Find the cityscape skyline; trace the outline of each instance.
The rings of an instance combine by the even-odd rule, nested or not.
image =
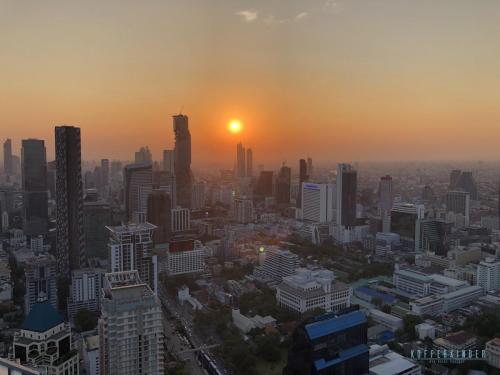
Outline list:
[[[16,151],[21,140],[29,136],[45,140],[49,159],[53,159],[52,127],[64,124],[80,127],[85,140],[82,155],[84,160],[98,160],[104,157],[125,160],[143,144],[149,144],[155,159],[174,144],[170,129],[170,116],[180,112],[189,114],[193,136],[193,166],[217,162],[231,154],[235,143],[240,141],[252,148],[262,162],[279,164],[284,160],[295,160],[304,152],[314,150],[313,158],[319,162],[329,160],[454,160],[473,159],[498,160],[500,155],[494,140],[500,135],[498,102],[500,77],[496,64],[498,54],[492,46],[500,37],[498,18],[500,4],[485,1],[478,5],[466,1],[395,4],[389,1],[329,1],[251,2],[222,0],[215,3],[150,2],[145,7],[126,0],[119,7],[95,2],[84,4],[8,2],[2,6],[0,33],[4,58],[0,63],[0,77],[5,84],[0,90],[0,130],[12,137]],[[226,124],[235,117],[243,122],[244,130],[238,134],[228,133]]]

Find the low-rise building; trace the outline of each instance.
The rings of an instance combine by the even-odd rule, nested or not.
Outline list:
[[[395,331],[399,329],[403,330],[403,319],[390,314],[388,314],[376,309],[371,309],[369,313],[371,318],[376,322],[388,328],[392,331]]]
[[[313,310],[319,308],[327,312],[337,312],[350,306],[351,302],[352,290],[348,285],[335,281],[333,272],[328,270],[316,270],[314,271],[302,268],[299,268],[295,274],[290,276],[284,277],[282,282],[276,287],[276,295],[277,303],[282,307],[295,312],[301,314],[309,310]]]
[[[100,375],[100,361],[99,342],[99,338],[98,334],[93,336],[88,336],[83,339],[83,357],[86,374],[91,375]]]
[[[206,249],[200,241],[188,238],[190,239],[175,239],[170,242],[166,255],[166,271],[168,275],[173,276],[185,274],[194,274],[203,272],[206,266],[205,262],[206,256]]]
[[[464,331],[459,331],[448,334],[444,337],[437,338],[433,342],[435,349],[442,350],[451,350],[455,351],[470,350],[475,350],[477,345],[476,337],[472,334]]]
[[[369,375],[421,375],[421,369],[419,365],[411,360],[389,349],[387,345],[370,345],[369,358]]]
[[[489,365],[498,369],[500,369],[500,338],[494,338],[486,343],[485,348],[486,354],[486,358]]]
[[[254,271],[253,276],[258,279],[263,280],[270,280],[276,282],[281,282],[283,278],[294,274],[299,265],[299,259],[297,255],[287,250],[283,250],[276,247],[270,247],[263,250],[265,257],[262,265],[257,267]]]

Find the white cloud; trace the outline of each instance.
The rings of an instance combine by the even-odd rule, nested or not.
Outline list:
[[[257,11],[249,10],[243,10],[238,12],[237,11],[236,15],[242,18],[243,21],[249,23],[255,21],[258,17],[258,13]]]
[[[341,6],[339,2],[335,0],[326,0],[324,7],[325,10],[336,14],[340,12],[340,10]]]
[[[295,17],[296,20],[300,20],[308,16],[308,13],[306,12],[302,12],[298,14]]]

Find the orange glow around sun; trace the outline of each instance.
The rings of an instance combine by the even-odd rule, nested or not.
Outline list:
[[[236,134],[241,132],[243,127],[241,121],[237,119],[232,119],[228,124],[228,129],[231,133]]]

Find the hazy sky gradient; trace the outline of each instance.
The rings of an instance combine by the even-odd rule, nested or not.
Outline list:
[[[294,166],[297,158],[309,155],[319,160],[500,159],[500,2],[493,0],[408,1],[242,0],[86,1],[0,1],[0,138],[12,137],[18,154],[21,138],[34,137],[46,139],[49,158],[53,157],[53,126],[64,123],[81,126],[83,135],[83,158],[88,159],[111,158],[132,159],[134,151],[143,145],[150,145],[157,160],[162,149],[173,145],[171,115],[181,110],[189,116],[193,143],[193,161],[195,165],[217,160],[231,165],[238,140],[253,147],[257,164],[284,161]],[[237,136],[227,133],[226,124],[234,116],[245,123],[245,131]]]

